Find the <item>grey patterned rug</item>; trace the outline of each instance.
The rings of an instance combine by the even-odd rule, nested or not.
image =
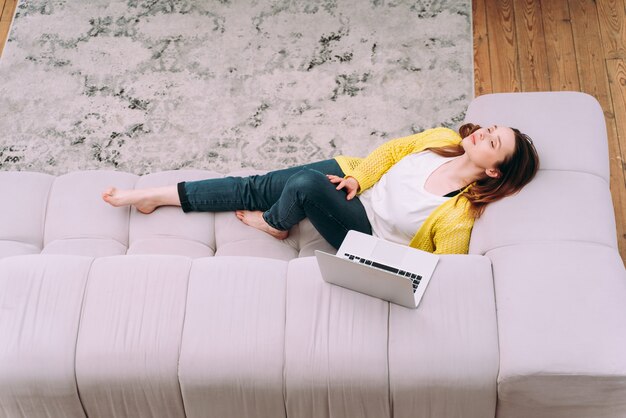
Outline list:
[[[39,171],[57,175],[83,169],[113,169],[142,174],[168,169],[197,168],[226,172],[244,167],[274,169],[329,158],[338,154],[364,156],[382,142],[437,126],[458,127],[473,96],[471,0],[95,0],[21,0],[0,63],[0,169]]]

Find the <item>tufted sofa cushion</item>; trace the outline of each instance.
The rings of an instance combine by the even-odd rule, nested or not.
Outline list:
[[[8,257],[0,260],[0,343],[0,417],[18,417],[61,416],[84,417],[84,411],[78,396],[78,388],[75,376],[75,359],[80,317],[84,294],[92,258],[76,256],[54,256],[37,254]]]
[[[29,172],[0,172],[0,188],[6,197],[0,206],[0,257],[15,255],[40,253],[43,246],[43,234],[46,218],[47,204],[52,184],[56,178],[48,174]]]

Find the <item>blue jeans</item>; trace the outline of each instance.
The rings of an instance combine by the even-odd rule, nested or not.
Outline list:
[[[350,229],[369,234],[373,233],[364,208],[357,196],[347,201],[345,189],[336,190],[336,185],[330,182],[326,174],[344,177],[344,173],[334,159],[299,166],[270,172],[264,175],[255,175],[247,177],[229,177],[178,183],[178,191],[183,211],[208,211],[212,212],[242,210],[264,211],[263,217],[269,225],[279,230],[288,230],[303,219],[308,218],[321,235],[337,250]]]

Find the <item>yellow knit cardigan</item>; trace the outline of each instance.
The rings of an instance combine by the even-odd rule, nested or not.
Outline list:
[[[423,132],[389,141],[377,148],[365,158],[342,156],[335,157],[346,177],[350,176],[355,178],[360,183],[360,189],[357,195],[371,187],[396,163],[409,154],[420,152],[429,147],[437,147],[460,143],[461,138],[459,134],[449,128],[434,128]],[[410,242],[408,246],[437,254],[467,254],[469,250],[469,241],[474,222],[474,218],[467,213],[471,203],[460,193],[437,207],[427,218]],[[463,191],[469,189],[470,184]]]

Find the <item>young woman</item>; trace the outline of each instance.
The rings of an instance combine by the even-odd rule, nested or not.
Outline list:
[[[365,158],[338,156],[332,159],[247,177],[230,177],[188,182],[157,188],[129,190],[107,189],[101,197],[112,206],[133,205],[141,212],[147,214],[164,205],[181,206],[183,211],[236,211],[236,216],[246,224],[268,233],[278,239],[286,239],[291,227],[307,217],[324,238],[337,249],[350,229],[355,230],[426,251],[442,254],[468,253],[471,230],[475,220],[482,214],[487,204],[516,193],[534,177],[539,167],[538,156],[531,139],[517,129],[495,125],[485,128],[472,124],[465,124],[456,132],[447,128],[435,128],[413,135],[389,141],[376,149]]]

